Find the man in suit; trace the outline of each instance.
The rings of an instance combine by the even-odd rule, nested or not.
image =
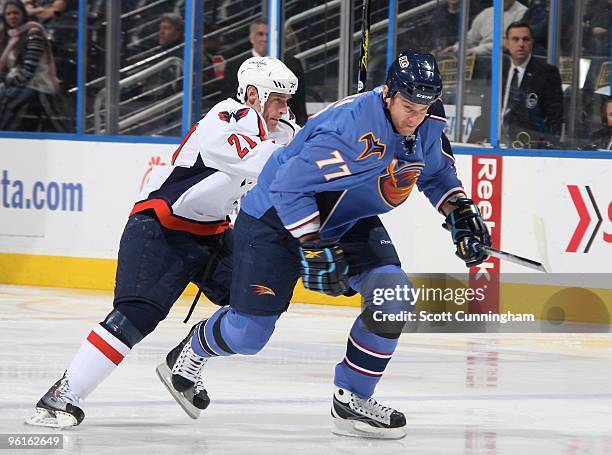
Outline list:
[[[559,70],[554,66],[532,58],[533,42],[532,32],[529,25],[523,22],[514,22],[506,29],[505,44],[510,56],[510,63],[505,62],[503,72],[502,95],[502,129],[504,142],[509,146],[524,148],[542,148],[559,143],[563,116],[563,97]]]
[[[242,58],[229,59],[226,64],[222,86],[222,94],[223,98],[235,98],[237,93],[238,83],[237,76],[237,72],[241,64],[247,59],[253,57],[261,57],[267,55],[268,40],[268,26],[266,18],[259,18],[250,23],[249,34],[249,40],[252,46],[250,53]],[[296,122],[301,126],[305,124],[307,117],[305,102],[304,73],[301,63],[297,58],[286,54],[282,60],[285,64],[296,76],[300,82],[298,90],[289,101],[288,104],[296,118]]]

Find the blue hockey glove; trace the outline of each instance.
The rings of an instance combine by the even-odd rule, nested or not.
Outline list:
[[[488,258],[488,254],[480,248],[483,246],[491,246],[491,238],[487,227],[483,220],[480,212],[478,208],[470,198],[458,198],[450,203],[457,207],[446,217],[445,226],[451,233],[453,242],[457,248],[455,254],[466,263],[466,266],[470,267],[478,265]]]
[[[310,290],[320,292],[332,296],[338,296],[342,295],[349,290],[348,279],[348,265],[344,257],[343,250],[337,245],[325,245],[315,241],[307,241],[302,243],[300,250],[302,270],[302,280],[305,288]]]

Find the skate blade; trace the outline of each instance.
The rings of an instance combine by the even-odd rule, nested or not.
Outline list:
[[[341,436],[342,436],[377,439],[388,439],[395,440],[404,438],[407,434],[406,427],[394,428],[382,428],[374,427],[363,422],[332,417],[333,426],[332,429],[332,433]]]
[[[170,393],[175,400],[187,414],[191,419],[198,419],[200,415],[201,410],[188,401],[184,396],[173,387],[171,378],[173,374],[165,362],[157,366],[156,371],[158,377]]]
[[[25,420],[25,424],[33,426],[56,428],[63,429],[79,425],[75,417],[68,413],[60,411],[55,411],[54,414],[43,408],[37,408],[34,414]]]

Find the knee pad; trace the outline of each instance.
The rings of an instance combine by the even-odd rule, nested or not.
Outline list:
[[[272,334],[275,328],[275,323],[280,315],[262,316],[237,312],[232,307],[221,321],[221,330],[224,340],[234,353],[246,355],[253,355],[258,353],[266,345]]]
[[[398,339],[407,323],[404,321],[377,321],[378,315],[375,315],[372,309],[366,307],[360,315],[359,318],[370,332],[381,337],[389,339]]]
[[[109,314],[109,318],[113,313],[117,312],[125,318],[142,336],[138,341],[154,331],[158,324],[166,317],[167,313],[165,313],[159,308],[145,301],[126,301],[116,305],[114,310]]]
[[[391,339],[399,337],[407,321],[397,317],[414,311],[414,303],[410,290],[413,286],[405,272],[398,265],[385,265],[368,270],[359,276],[359,282],[360,292],[363,298],[363,313],[359,316],[370,331],[380,336]],[[393,319],[380,320],[384,315],[391,315]]]
[[[145,335],[142,334],[140,330],[134,326],[126,316],[116,309],[113,309],[100,324],[102,326],[110,333],[131,349],[135,345],[143,339]]]

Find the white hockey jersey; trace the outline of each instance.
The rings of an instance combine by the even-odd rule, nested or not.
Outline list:
[[[162,226],[170,229],[190,232],[199,235],[216,235],[229,228],[228,216],[236,206],[238,200],[254,185],[259,174],[273,151],[291,140],[299,128],[288,116],[279,123],[278,129],[270,134],[263,117],[255,110],[230,98],[214,106],[186,135],[172,157],[171,166],[158,166],[154,168],[143,190],[130,215],[152,210]]]

